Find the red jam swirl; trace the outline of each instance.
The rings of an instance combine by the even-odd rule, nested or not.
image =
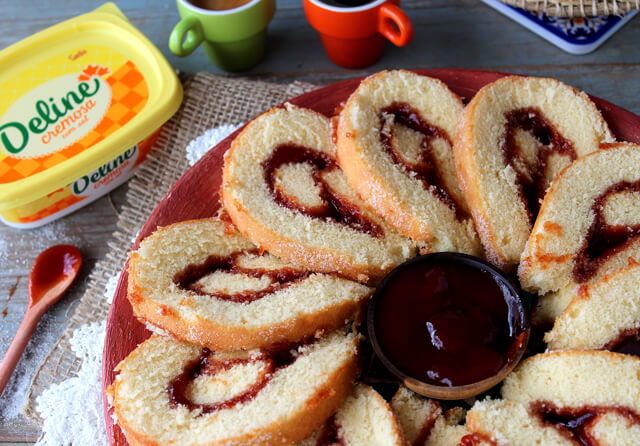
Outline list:
[[[583,283],[588,281],[596,274],[599,267],[610,257],[623,250],[640,235],[640,224],[630,226],[608,225],[603,212],[607,198],[611,195],[623,192],[640,192],[640,181],[636,182],[620,182],[609,187],[593,201],[591,210],[594,215],[592,223],[588,230],[583,244],[578,253],[574,264],[573,273],[574,280],[578,283]]]
[[[469,434],[462,437],[458,445],[459,446],[480,446],[478,445],[487,446],[485,445],[498,446],[489,436],[479,433],[474,432],[474,433]]]
[[[622,353],[635,356],[640,357],[640,326],[623,331],[618,337],[618,338],[612,341],[604,347],[605,349],[613,352]]]
[[[345,446],[346,444],[344,438],[340,435],[339,431],[340,425],[335,421],[335,416],[331,416],[324,424],[321,430],[315,446]]]
[[[338,168],[336,162],[326,154],[293,144],[281,144],[275,148],[271,155],[262,164],[267,185],[270,193],[276,203],[282,206],[310,217],[334,221],[358,231],[366,233],[374,237],[384,236],[382,228],[365,215],[362,209],[347,200],[328,186],[322,177],[321,172],[327,172]],[[315,207],[306,207],[293,198],[288,196],[275,187],[275,174],[280,167],[287,164],[298,164],[307,163],[313,167],[313,180],[319,189],[323,205]]]
[[[445,131],[424,121],[417,110],[405,103],[394,103],[381,110],[381,127],[385,128],[386,116],[393,116],[393,123],[402,125],[422,135],[420,161],[416,164],[406,162],[394,148],[393,142],[393,127],[388,128],[389,132],[385,131],[380,131],[380,139],[382,146],[394,163],[401,166],[406,170],[413,173],[415,177],[423,182],[425,189],[433,191],[437,197],[455,211],[458,220],[463,220],[470,217],[449,191],[438,168],[431,143],[433,139],[440,138],[446,140],[451,146],[451,142]]]
[[[244,268],[237,264],[239,257],[250,252],[238,252],[226,257],[211,255],[201,264],[191,264],[175,276],[173,280],[181,288],[192,291],[200,295],[205,295],[224,300],[240,303],[250,303],[291,285],[309,276],[310,272],[289,268],[284,268],[273,270],[269,270],[258,268]],[[197,282],[202,278],[217,271],[225,271],[231,273],[243,274],[257,278],[268,277],[273,283],[261,290],[248,290],[230,294],[219,291],[214,293],[206,292]]]
[[[576,443],[583,446],[598,446],[600,442],[591,434],[590,429],[593,423],[597,422],[598,417],[608,412],[616,412],[630,420],[634,424],[640,424],[640,416],[630,409],[624,407],[590,406],[586,406],[578,408],[565,408],[561,409],[550,403],[542,402],[532,403],[532,410],[541,420],[545,424],[555,427],[562,435]]]
[[[264,357],[218,360],[212,358],[212,352],[208,349],[204,348],[199,358],[186,365],[182,373],[172,380],[168,388],[171,407],[182,405],[193,411],[198,409],[202,415],[223,409],[231,408],[237,404],[249,401],[254,398],[260,390],[266,386],[274,371],[273,361],[266,360],[266,368],[260,374],[258,379],[244,391],[229,399],[208,404],[195,404],[187,397],[186,392],[188,385],[201,375],[214,376],[219,373],[240,365],[264,360]]]
[[[423,446],[426,442],[429,437],[437,419],[437,415],[431,417],[425,421],[418,434],[412,443],[412,446]]]
[[[172,380],[167,388],[171,407],[175,408],[180,405],[185,406],[192,411],[199,410],[201,415],[211,413],[219,410],[232,408],[236,405],[250,401],[264,388],[275,375],[276,371],[292,364],[299,356],[298,350],[300,346],[310,344],[309,339],[297,344],[292,345],[270,352],[244,358],[233,358],[217,359],[211,350],[204,347],[199,357],[185,365],[183,372]],[[205,404],[198,404],[191,401],[186,393],[188,386],[198,377],[204,375],[213,377],[219,373],[240,365],[255,363],[263,360],[267,365],[260,373],[256,381],[242,392],[226,400]]]
[[[511,111],[505,114],[506,121],[502,149],[505,163],[512,167],[516,173],[521,199],[525,204],[531,223],[535,220],[540,208],[540,202],[544,197],[548,184],[544,177],[550,156],[555,153],[569,157],[571,161],[578,158],[571,142],[563,137],[538,109],[533,107],[529,107]],[[526,162],[516,141],[515,136],[518,129],[528,132],[538,140],[542,146],[538,152],[535,165],[530,165]],[[527,172],[522,171],[523,166],[528,166]]]
[[[378,298],[374,323],[376,337],[381,349],[392,363],[403,373],[424,382],[442,386],[456,386],[474,383],[493,376],[515,357],[519,348],[524,341],[526,318],[517,297],[505,285],[500,283],[489,273],[464,264],[440,259],[412,263],[394,273],[391,280],[386,284]]]

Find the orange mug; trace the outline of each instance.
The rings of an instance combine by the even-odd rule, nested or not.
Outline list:
[[[400,0],[373,0],[359,6],[333,6],[340,1],[303,0],[304,9],[307,18],[312,27],[318,31],[327,54],[334,63],[345,68],[361,68],[372,64],[378,60],[382,54],[385,37],[397,46],[405,46],[410,42],[413,36],[413,26],[408,16],[398,6]],[[350,4],[346,0],[343,4]]]

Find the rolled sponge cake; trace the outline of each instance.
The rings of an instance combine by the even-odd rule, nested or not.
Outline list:
[[[399,231],[424,245],[426,251],[455,251],[478,255],[483,252],[466,205],[457,183],[451,148],[459,115],[464,107],[460,98],[439,80],[402,70],[380,72],[365,79],[347,101],[340,114],[336,131],[339,161],[350,184],[363,199]]]
[[[162,228],[143,240],[138,250],[132,253],[129,264],[128,296],[137,317],[183,340],[216,350],[260,348],[283,342],[296,342],[321,330],[331,330],[344,326],[346,320],[355,320],[372,292],[369,287],[334,275],[312,273],[263,252],[228,224],[216,218],[186,221]]]
[[[456,134],[453,150],[456,169],[461,189],[473,216],[478,233],[490,261],[504,269],[511,270],[518,264],[536,216],[539,201],[555,176],[574,159],[597,150],[602,142],[612,142],[614,138],[602,116],[587,95],[554,79],[517,76],[507,76],[487,85],[478,91],[462,113]]]
[[[338,409],[351,391],[358,366],[357,335],[339,329],[311,343],[291,348],[283,364],[283,354],[274,355],[258,351],[212,352],[194,345],[155,335],[143,343],[117,366],[118,375],[108,390],[117,422],[131,445],[164,445],[187,446],[292,444],[307,437]]]
[[[224,206],[235,224],[242,233],[273,254],[315,271],[333,273],[364,282],[378,282],[391,268],[417,253],[415,243],[400,234],[372,211],[348,184],[343,172],[337,167],[336,148],[331,138],[329,119],[319,113],[288,104],[270,110],[249,123],[233,142],[225,157],[221,194]]]
[[[409,446],[401,425],[396,415],[384,398],[373,389],[365,384],[358,383],[337,412],[326,422],[324,426],[307,439],[297,444],[297,446],[325,446],[337,444],[343,446]]]
[[[465,411],[459,407],[443,412],[438,402],[418,395],[401,385],[391,401],[391,406],[398,416],[411,446],[458,446],[462,438],[469,433],[465,425],[460,422],[464,420]]]
[[[552,330],[544,336],[550,350],[573,349],[616,349],[624,337],[636,336],[640,330],[640,293],[638,289],[640,282],[640,264],[634,261],[628,266],[608,275],[596,282],[580,288],[578,294],[562,314],[556,319]]]
[[[603,440],[597,445],[635,445],[640,431],[640,358],[633,356],[604,351],[574,350],[561,351],[536,355],[525,360],[506,378],[502,388],[502,400],[487,400],[476,403],[467,415],[467,427],[473,432],[491,440],[497,445],[575,445],[578,436],[585,435]]]
[[[608,144],[603,149],[578,159],[568,167],[555,179],[543,201],[541,209],[524,251],[518,271],[520,282],[525,289],[542,295],[534,317],[550,322],[560,315],[575,296],[579,287],[600,280],[604,276],[628,265],[629,258],[640,259],[640,162],[640,146],[627,143]]]

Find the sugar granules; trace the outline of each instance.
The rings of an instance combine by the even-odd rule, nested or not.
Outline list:
[[[226,124],[207,130],[205,133],[191,141],[186,148],[186,157],[191,167],[209,150],[240,127],[241,123],[237,125]]]
[[[105,335],[106,321],[102,321],[84,325],[75,330],[70,340],[71,350],[83,362],[77,376],[51,386],[36,399],[36,408],[43,420],[43,434],[35,446],[94,445],[99,446],[108,444],[102,407],[101,372],[102,353]],[[112,302],[119,276],[114,276],[106,282],[104,297],[108,302]]]
[[[35,372],[34,365],[40,364],[44,359],[55,343],[57,339],[50,331],[51,315],[44,314],[40,321],[37,328],[27,346],[10,379],[0,400],[0,423],[4,423],[13,420],[19,416],[26,402],[26,397]]]
[[[85,325],[75,330],[70,341],[71,347],[76,356],[83,361],[77,376],[53,385],[37,398],[36,408],[43,419],[43,435],[35,446],[100,445],[107,445],[106,428],[103,416],[101,382],[101,362],[106,326],[106,321]],[[189,143],[186,149],[186,156],[190,165],[194,165],[206,152],[240,127],[240,125],[223,125],[209,130]],[[116,288],[118,276],[110,278],[105,288],[105,299],[112,299]]]
[[[51,324],[55,324],[55,318],[49,314],[45,313],[39,323],[12,375],[0,399],[0,424],[4,424],[18,417],[26,403],[26,397],[38,366],[57,341],[57,337],[52,333]],[[39,252],[55,244],[60,242],[60,228],[61,222],[57,221],[40,228],[27,231],[12,231],[13,240],[23,247],[28,247],[29,252]],[[33,260],[23,255],[21,250],[8,250],[8,240],[0,237],[0,263],[5,273],[15,276],[24,276],[28,274],[28,268]],[[8,326],[0,324],[0,337],[10,340],[15,334],[14,330],[9,331]],[[80,237],[72,235],[64,240],[65,243],[74,244],[79,244]],[[21,287],[26,287],[27,280],[23,279],[16,283]],[[3,302],[5,307],[9,301]],[[0,350],[0,355],[4,354]]]

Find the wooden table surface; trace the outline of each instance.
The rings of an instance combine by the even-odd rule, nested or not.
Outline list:
[[[554,77],[634,112],[640,115],[640,19],[634,19],[594,53],[582,56],[568,55],[477,0],[405,0],[403,6],[415,25],[415,37],[408,46],[398,49],[388,43],[383,56],[375,65],[360,71],[342,69],[332,64],[325,55],[316,33],[307,23],[299,0],[278,0],[277,11],[269,29],[268,51],[263,62],[242,76],[282,83],[298,80],[324,84],[388,68],[429,68],[444,67],[475,68]],[[82,275],[65,298],[45,316],[19,366],[20,374],[13,379],[0,401],[0,445],[32,444],[39,437],[40,428],[20,416],[14,416],[34,371],[64,328],[67,320],[85,289],[89,272],[97,260],[107,253],[107,241],[114,230],[118,211],[124,202],[126,184],[103,198],[65,218],[40,229],[25,231],[0,226],[0,356],[4,354],[23,316],[27,301],[27,282],[30,265],[40,251],[53,244],[66,243],[75,245],[83,252],[85,259]],[[44,28],[99,6],[103,2],[94,0],[73,0],[13,2],[2,0],[0,4],[0,48],[4,48]],[[171,0],[115,1],[132,23],[156,44],[174,67],[187,72],[207,71],[220,72],[207,60],[202,48],[187,58],[177,58],[167,48],[168,35],[179,18]]]

